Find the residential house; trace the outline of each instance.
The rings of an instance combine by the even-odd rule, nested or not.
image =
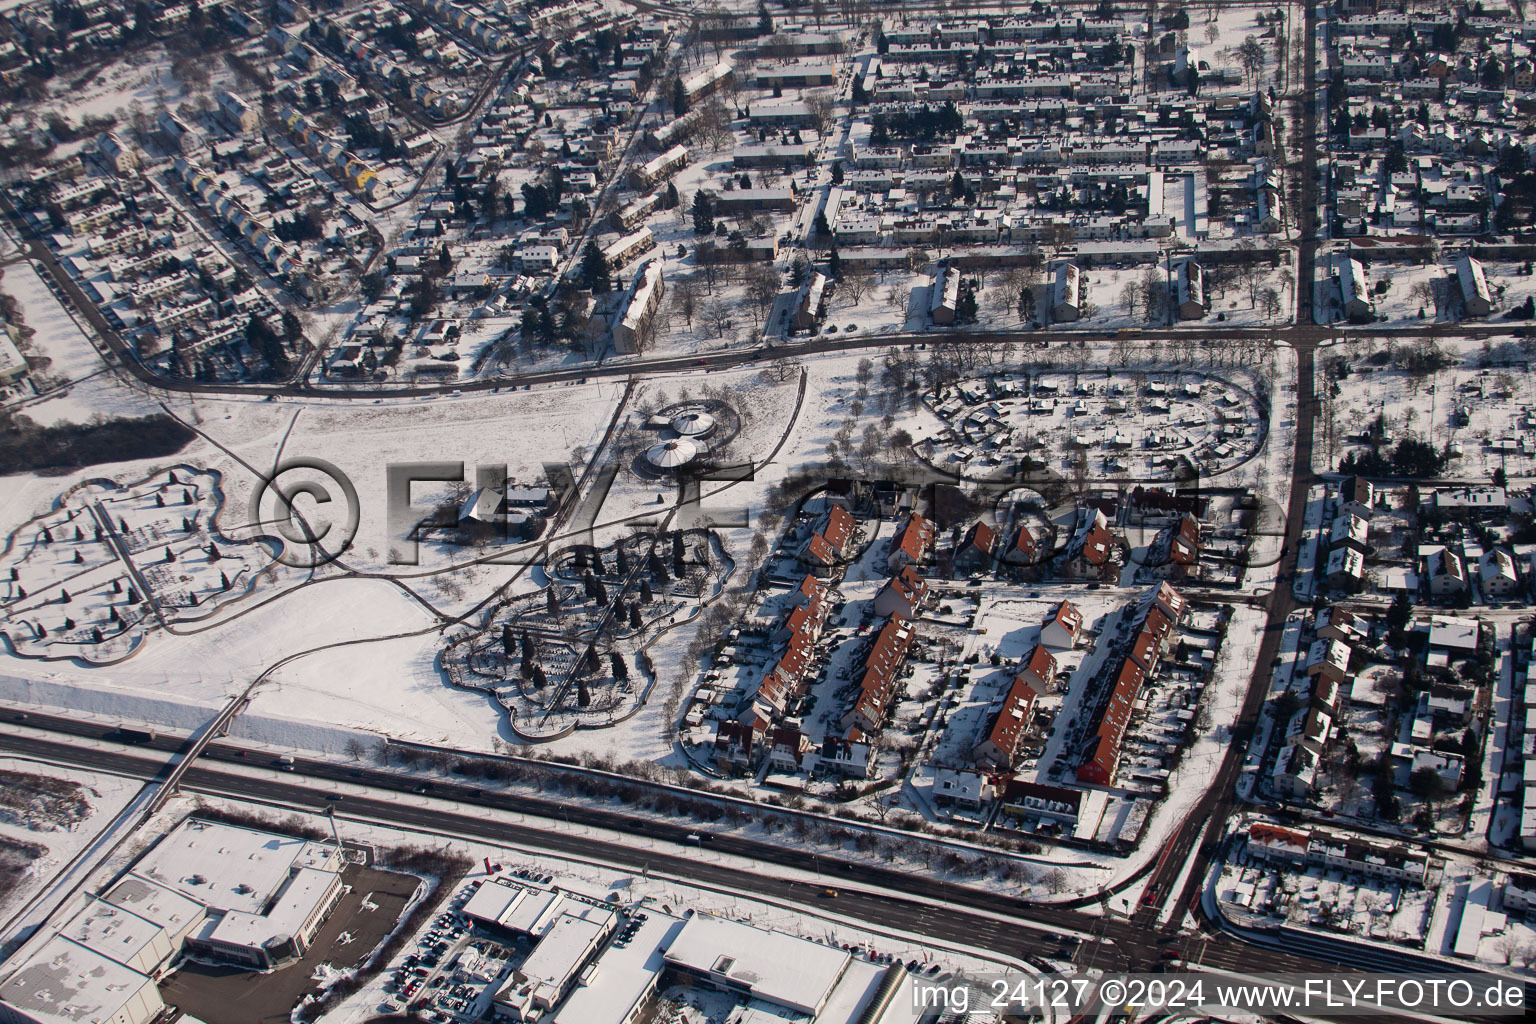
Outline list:
[[[1428,578],[1430,592],[1433,597],[1442,599],[1456,597],[1466,593],[1468,589],[1468,582],[1463,561],[1459,555],[1445,548],[1438,548],[1427,555],[1425,561],[1425,574]]]
[[[1366,519],[1346,512],[1335,517],[1328,534],[1328,546],[1330,551],[1346,546],[1363,554],[1367,552],[1369,525]]]
[[[1481,590],[1485,598],[1506,600],[1521,592],[1521,584],[1513,557],[1505,549],[1495,548],[1488,555],[1481,567]]]
[[[988,722],[980,742],[973,748],[972,755],[975,762],[998,771],[1010,771],[1017,757],[1021,741],[1028,732],[1033,708],[1039,693],[1027,680],[1026,672],[1021,672]],[[1045,652],[1045,657],[1051,660],[1054,669],[1054,660]]]
[[[1051,292],[1051,319],[1057,322],[1069,322],[1078,320],[1081,315],[1082,304],[1081,289],[1081,270],[1076,264],[1068,262],[1059,265],[1056,269]]]
[[[915,620],[928,591],[927,583],[912,566],[907,566],[891,577],[876,594],[873,605],[876,616],[887,617],[896,614],[907,620]]]
[[[996,540],[996,531],[986,524],[978,521],[970,527],[961,540],[954,553],[954,565],[957,572],[984,572],[990,568]]]
[[[1081,611],[1069,601],[1062,601],[1042,625],[1040,643],[1047,648],[1066,651],[1074,649],[1083,627],[1083,617]]]
[[[1466,317],[1486,317],[1492,312],[1492,298],[1482,264],[1472,256],[1461,256],[1455,261],[1454,269]]]
[[[1358,593],[1363,589],[1366,581],[1364,556],[1358,551],[1350,547],[1339,547],[1329,552],[1324,567],[1324,577],[1326,585],[1331,589],[1352,593]]]
[[[819,570],[830,569],[842,563],[856,534],[856,523],[851,514],[841,504],[832,504],[820,518],[816,527],[801,550],[799,557],[803,561]]]
[[[888,562],[889,570],[894,573],[905,567],[922,563],[931,552],[935,531],[933,523],[922,516],[912,513],[891,541]]]
[[[1343,641],[1327,639],[1317,639],[1309,646],[1305,667],[1305,674],[1310,677],[1318,677],[1342,685],[1351,679],[1349,665],[1351,650]]]
[[[1045,694],[1053,691],[1059,663],[1045,644],[1036,644],[1027,654],[1022,661],[1018,677],[1028,683],[1037,694]]]
[[[1364,642],[1370,633],[1367,624],[1358,616],[1338,606],[1328,606],[1318,611],[1314,618],[1313,627],[1314,635],[1320,639],[1340,641],[1350,645],[1356,645]]]
[[[1175,280],[1176,312],[1179,320],[1201,319],[1207,314],[1209,306],[1205,288],[1203,270],[1200,264],[1193,260],[1184,260],[1177,268]]]
[[[1340,481],[1338,488],[1338,509],[1340,514],[1348,514],[1369,520],[1372,514],[1375,496],[1374,487],[1368,480],[1359,476],[1349,476]]]
[[[1038,560],[1039,549],[1037,540],[1026,524],[1021,524],[1014,532],[1001,557],[1004,563],[1014,566],[1021,566],[1033,564]]]
[[[950,806],[979,811],[990,789],[986,776],[978,772],[939,767],[934,770],[933,800],[940,807]]]

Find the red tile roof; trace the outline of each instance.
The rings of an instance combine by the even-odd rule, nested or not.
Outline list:
[[[903,528],[893,541],[892,550],[893,554],[898,551],[904,554],[912,561],[921,561],[927,554],[932,544],[934,533],[934,525],[921,516],[914,514],[909,516]]]
[[[977,758],[993,761],[1003,767],[1011,767],[1020,741],[1028,730],[1032,710],[1038,694],[1021,676],[1016,678],[1001,707],[993,719],[986,738],[976,749],[984,753]],[[992,750],[984,749],[990,744]]]
[[[909,607],[915,608],[925,596],[928,588],[925,580],[910,564],[889,579],[882,589],[895,592]]]
[[[841,553],[845,549],[855,530],[855,520],[847,510],[840,505],[834,505],[828,510],[826,524],[821,532],[828,542]]]
[[[1044,683],[1049,684],[1057,671],[1057,661],[1048,649],[1038,643],[1024,660],[1021,671],[1031,672]]]
[[[1037,541],[1027,526],[1021,525],[1015,533],[1010,549],[1018,552],[1027,559],[1031,559],[1035,556],[1037,549]]]
[[[1076,773],[1078,780],[1103,785],[1111,785],[1119,759],[1121,743],[1137,698],[1145,681],[1145,673],[1133,659],[1127,657],[1124,661],[1089,748]]]
[[[1091,565],[1100,566],[1109,561],[1114,542],[1113,536],[1108,529],[1096,524],[1089,531],[1084,540],[1082,551],[1083,558]]]
[[[898,676],[915,633],[914,626],[899,615],[892,615],[873,642],[864,660],[864,667],[860,679],[861,694],[854,706],[854,712],[873,729],[883,725],[889,704],[898,687]]]
[[[1068,631],[1074,638],[1081,627],[1083,619],[1081,611],[1069,601],[1063,601],[1055,610],[1048,622],[1054,621]]]
[[[986,555],[991,554],[996,542],[996,533],[993,528],[981,522],[977,522],[967,531],[962,540],[961,547],[962,551],[973,548]]]

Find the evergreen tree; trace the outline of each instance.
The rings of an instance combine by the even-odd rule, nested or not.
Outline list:
[[[681,117],[687,112],[688,106],[686,92],[681,77],[674,77],[672,87],[672,104],[674,116]]]
[[[963,288],[957,302],[955,320],[968,323],[976,320],[978,312],[978,306],[973,289]]]
[[[712,194],[701,188],[695,195],[692,207],[692,216],[695,233],[701,235],[709,235],[715,231],[715,208]]]
[[[596,295],[606,294],[612,289],[610,267],[602,251],[594,241],[589,241],[583,252],[580,272],[583,285]]]
[[[621,653],[617,651],[613,651],[610,656],[612,676],[617,680],[627,680],[629,676],[628,667]]]
[[[677,188],[674,182],[669,181],[665,190],[662,205],[664,209],[669,210],[676,209],[680,203],[680,196]]]
[[[653,600],[653,594],[652,589],[648,580],[642,579],[640,582],[640,596],[642,602],[648,604]]]
[[[758,8],[758,35],[763,36],[773,35],[774,30],[774,23],[769,13],[765,3],[760,1]]]
[[[833,280],[841,280],[843,275],[843,264],[839,254],[835,246],[830,251],[828,262],[828,277]]]

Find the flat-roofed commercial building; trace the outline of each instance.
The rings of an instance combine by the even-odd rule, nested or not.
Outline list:
[[[66,936],[58,935],[49,940],[0,986],[0,1021],[4,1024],[148,1024],[166,1011],[154,979],[87,947]]]

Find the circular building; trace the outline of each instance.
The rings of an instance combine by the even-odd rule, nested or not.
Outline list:
[[[653,469],[670,472],[681,468],[697,457],[699,450],[697,444],[685,437],[653,444],[646,452],[645,459]]]
[[[708,435],[715,429],[716,421],[714,417],[707,412],[699,411],[690,411],[678,415],[671,420],[670,426],[675,432],[684,437],[702,437]]]

